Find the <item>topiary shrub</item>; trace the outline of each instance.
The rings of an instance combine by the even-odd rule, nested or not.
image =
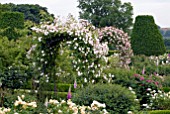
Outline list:
[[[92,100],[96,100],[101,103],[105,103],[106,105],[106,110],[112,114],[127,114],[128,111],[133,111],[137,110],[139,105],[137,101],[135,101],[136,96],[130,92],[127,88],[123,87],[122,86],[113,84],[114,85],[108,84],[98,84],[94,85],[90,85],[84,88],[82,88],[76,91],[75,95],[74,93],[73,96],[72,101],[76,103],[76,104],[83,105],[89,105],[94,101]]]
[[[138,55],[143,54],[148,56],[153,55],[160,55],[165,53],[166,51],[164,43],[163,38],[157,26],[154,21],[154,18],[152,16],[144,15],[142,16],[137,16],[136,19],[132,33],[131,38],[131,43],[134,54]]]

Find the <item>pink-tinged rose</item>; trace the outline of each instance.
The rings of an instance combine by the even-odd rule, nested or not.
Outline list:
[[[158,86],[159,82],[158,83],[156,80],[155,85]]]
[[[139,77],[139,74],[134,74],[134,77]]]
[[[151,83],[153,81],[151,80],[145,80],[149,83]]]
[[[145,78],[141,76],[140,79],[140,81],[143,81],[144,79]]]

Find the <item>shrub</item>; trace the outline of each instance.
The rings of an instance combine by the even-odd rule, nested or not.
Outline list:
[[[90,85],[84,88],[78,89],[74,95],[73,93],[73,99],[72,99],[76,104],[83,105],[89,105],[95,100],[99,101],[101,103],[105,103],[106,105],[106,110],[112,114],[125,114],[129,111],[133,111],[137,110],[139,105],[138,104],[136,100],[135,102],[135,95],[131,93],[128,89],[119,85],[113,84],[114,85],[108,84],[97,84],[95,85]]]
[[[137,73],[141,74],[142,72],[142,70],[145,66],[145,74],[153,74],[155,71],[156,73],[157,67],[154,62],[153,60],[149,59],[150,58],[144,55],[136,55],[134,56],[133,56],[131,60],[132,60],[131,64],[131,68],[132,66],[136,71]]]
[[[163,91],[167,93],[168,92],[170,92],[170,87],[163,87],[163,89],[162,87]]]
[[[166,76],[163,77],[162,86],[165,87],[170,87],[170,75]]]
[[[153,90],[152,95],[152,100],[151,98],[152,102],[151,105],[153,109],[160,110],[170,110],[170,92],[166,93],[159,90],[156,94]]]
[[[134,80],[132,80],[133,73],[134,75],[136,72],[132,70],[123,69],[123,70],[119,68],[115,68],[114,71],[111,67],[110,69],[105,69],[104,72],[106,74],[110,74],[114,75],[113,79],[113,83],[123,85],[121,86],[125,86],[128,87],[132,85],[130,84],[132,84]]]
[[[141,108],[151,108],[149,107],[151,106],[147,105],[151,103],[152,92],[157,92],[159,90],[160,86],[161,86],[159,81],[160,79],[155,76],[151,76],[153,75],[149,76],[145,75],[134,74],[134,78],[135,80],[133,84],[130,86],[135,90],[137,97],[140,101]]]
[[[138,55],[143,54],[148,56],[153,55],[160,55],[165,53],[166,51],[165,46],[163,40],[163,38],[159,30],[158,29],[157,25],[156,25],[152,16],[147,16],[143,15],[145,16],[137,16],[136,19],[132,33],[131,38],[131,43],[134,54]]]
[[[18,92],[14,94],[12,94],[8,92],[6,92],[4,98],[4,102],[3,106],[5,107],[12,108],[14,103],[17,98],[17,96],[22,95],[20,94],[22,93]],[[25,96],[25,100],[31,102],[32,101],[36,101],[36,96],[31,95],[27,93],[28,94],[24,93],[26,97]]]

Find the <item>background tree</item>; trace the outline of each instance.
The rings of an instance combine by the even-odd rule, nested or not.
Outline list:
[[[148,56],[153,55],[159,55],[164,54],[166,50],[165,47],[164,43],[163,38],[157,26],[154,21],[154,18],[151,16],[147,16],[143,15],[145,16],[137,16],[136,19],[132,33],[131,39],[131,43],[134,54],[139,55],[139,54],[143,54]]]
[[[131,5],[131,3],[126,3],[122,4],[120,0],[78,0],[79,3],[78,8],[80,8],[81,11],[79,12],[80,16],[80,18],[86,19],[90,22],[97,27],[113,26],[120,29],[124,30],[126,33],[128,30],[132,25],[132,18],[133,12],[132,14],[133,8]]]
[[[34,22],[35,23],[40,23],[42,21],[49,21],[54,19],[54,15],[49,13],[50,12],[48,12],[46,7],[44,7],[37,5],[25,4],[22,4],[18,5],[14,5],[16,6],[12,8],[12,12],[13,11],[24,13],[25,19],[25,20],[29,20]],[[43,16],[42,14],[43,12]]]
[[[3,12],[20,12],[24,14],[24,19],[27,20],[31,21],[38,24],[42,21],[50,21],[54,19],[54,15],[49,13],[50,12],[48,12],[46,7],[43,7],[39,5],[23,4],[16,5],[11,3],[7,4],[0,4],[0,13]]]

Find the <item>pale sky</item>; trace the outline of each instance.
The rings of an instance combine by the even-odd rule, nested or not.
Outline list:
[[[120,0],[123,2],[131,2],[134,9],[133,11],[134,15],[133,17],[135,18],[138,15],[153,15],[155,20],[156,24],[162,27],[170,27],[170,0]],[[0,0],[1,5],[2,4],[6,3],[23,4],[38,4],[44,7],[47,7],[48,11],[56,16],[66,17],[70,12],[74,17],[76,17],[77,18],[79,14],[78,13],[79,9],[76,7],[78,4],[77,0]]]

